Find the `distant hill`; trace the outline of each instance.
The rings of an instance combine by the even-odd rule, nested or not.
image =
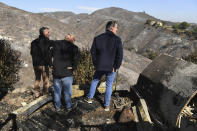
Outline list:
[[[112,7],[98,10],[89,15],[87,14],[81,14],[71,15],[67,12],[59,20],[73,27],[77,32],[78,39],[82,40],[82,45],[91,45],[92,39],[94,36],[104,32],[105,25],[107,21],[112,20],[117,20],[119,23],[119,34],[123,40],[125,49],[129,50],[133,50],[140,54],[146,55],[148,53],[166,53],[178,57],[183,57],[196,50],[196,40],[190,40],[189,41],[187,37],[183,37],[172,32],[167,31],[161,28],[152,27],[145,24],[148,19],[164,22],[167,26],[171,26],[176,23],[160,20],[155,18],[149,15],[144,12],[132,12],[121,8]],[[50,13],[47,13],[47,16],[54,18],[54,12]],[[42,14],[46,17],[46,12]],[[60,17],[59,14],[58,15],[59,19]]]
[[[57,19],[62,22],[66,23],[68,17],[71,17],[75,15],[73,12],[48,12],[44,13],[39,13],[39,14],[49,17],[56,19]]]

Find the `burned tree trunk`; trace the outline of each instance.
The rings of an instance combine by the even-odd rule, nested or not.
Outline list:
[[[147,102],[150,109],[152,111],[159,117],[161,121],[170,127],[173,127],[178,126],[179,120],[181,113],[188,104],[193,97],[197,94],[197,65],[190,63],[187,62],[183,60],[179,59],[166,55],[161,55],[155,59],[140,75],[137,85],[134,87]]]

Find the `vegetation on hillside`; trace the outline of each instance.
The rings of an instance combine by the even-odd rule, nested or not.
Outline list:
[[[18,72],[21,66],[21,60],[19,59],[20,55],[20,53],[19,52],[12,49],[10,43],[8,41],[0,39],[0,88],[12,88],[15,83],[19,80],[19,77]]]
[[[194,52],[190,53],[187,57],[183,57],[184,60],[195,63],[196,65],[197,63],[197,52]]]
[[[181,22],[183,23],[177,23],[174,25],[173,26],[174,29],[183,29],[184,30],[189,28],[190,26],[190,24],[186,22]]]
[[[150,19],[148,19],[145,24],[155,27],[159,27],[168,31],[175,33],[179,35],[186,36],[192,40],[193,40],[197,39],[197,26],[192,25],[187,22],[185,22],[177,23],[172,26],[167,24],[167,22],[154,20]]]
[[[197,39],[197,26],[195,27],[193,27],[192,33],[195,39]]]
[[[89,49],[84,48],[80,50],[80,57],[78,63],[77,69],[74,72],[74,84],[81,85],[90,85],[93,78],[93,77],[95,71],[91,56],[90,51],[90,49]],[[106,76],[102,76],[101,81],[99,82],[104,82],[106,78]]]
[[[94,68],[92,61],[91,56],[89,49],[81,49],[80,52],[80,56],[77,68],[78,69],[74,71],[74,84],[82,84],[80,85],[90,84],[95,71]]]

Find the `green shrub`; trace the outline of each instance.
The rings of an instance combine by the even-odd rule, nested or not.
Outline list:
[[[179,24],[177,22],[174,26],[173,24],[173,28],[175,29],[179,29]]]
[[[190,24],[186,22],[183,22],[179,24],[177,23],[174,25],[173,26],[174,29],[183,29],[184,30],[190,27]]]
[[[74,84],[78,84],[83,85],[90,84],[92,80],[94,73],[95,69],[94,71],[94,67],[92,61],[91,55],[89,49],[83,49],[81,50],[80,51],[80,56],[78,64],[77,69],[78,70],[74,71]]]
[[[186,22],[183,22],[179,24],[179,29],[186,29],[190,27],[190,24]]]
[[[21,60],[19,59],[20,55],[20,53],[19,52],[12,49],[9,42],[5,40],[0,40],[0,88],[12,88],[15,83],[19,80],[18,72],[21,66]]]

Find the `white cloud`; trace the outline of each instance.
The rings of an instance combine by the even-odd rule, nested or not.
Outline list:
[[[50,12],[63,11],[63,9],[53,8],[41,8],[40,11],[43,12]]]
[[[84,6],[79,6],[78,9],[80,9],[92,12],[97,10],[101,8],[90,7]]]

